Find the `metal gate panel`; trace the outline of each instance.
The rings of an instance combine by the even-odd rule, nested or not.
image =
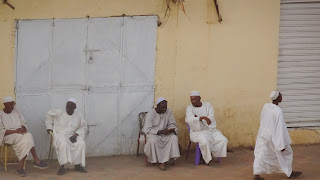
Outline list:
[[[16,76],[16,91],[27,90],[48,90],[49,86],[50,72],[51,65],[50,64],[51,46],[52,40],[51,36],[52,32],[52,20],[31,20],[29,21],[21,21],[17,23],[19,37],[18,35],[17,40],[20,43],[17,47],[17,52],[19,52],[16,57],[17,61]]]
[[[135,152],[137,145],[136,140],[139,130],[139,125],[137,117],[140,112],[149,111],[153,105],[154,93],[155,58],[157,29],[157,16],[135,16],[133,17],[124,17],[123,38],[123,55],[122,59],[123,69],[123,74],[121,84],[121,90],[120,103],[121,107],[119,129],[120,127],[119,138],[121,154],[131,154]]]
[[[153,102],[154,96],[153,89],[148,91],[123,91],[122,93],[121,110],[122,108],[120,119],[121,119],[119,127],[120,136],[119,134],[120,141],[119,139],[120,147],[120,154],[132,154],[136,152],[137,144],[137,140],[139,132],[139,125],[138,116],[140,112],[144,112],[149,111],[153,106]]]
[[[120,55],[121,51],[121,34],[122,18],[95,18],[89,19],[88,26],[88,38],[87,59],[88,64],[87,67],[87,82],[88,86],[98,87],[109,86],[118,86],[120,81],[121,73],[121,59]]]
[[[105,93],[89,93],[86,97],[86,118],[88,125],[88,135],[86,139],[87,143],[87,156],[100,156],[115,155],[119,154],[118,131],[119,131],[118,124],[118,112],[119,110],[117,105],[118,103],[118,92],[109,92]]]
[[[320,34],[320,25],[319,21],[320,17],[320,2],[305,0],[294,1],[282,0],[281,3],[280,26],[279,51],[278,74],[278,90],[283,93],[283,102],[279,105],[282,107],[288,127],[305,127],[320,126],[320,74]]]
[[[87,19],[54,19],[53,36],[53,66],[52,79],[53,87],[65,86],[77,88],[82,87],[85,83],[85,70],[86,58],[87,24]]]
[[[46,73],[48,73],[47,88],[42,90],[39,86],[34,86],[32,90],[17,90],[17,106],[22,112],[28,124],[37,129],[29,129],[34,135],[40,150],[40,157],[46,157],[48,146],[48,137],[45,131],[44,121],[46,112],[51,109],[65,108],[66,100],[70,97],[75,97],[78,101],[76,111],[83,114],[88,124],[88,133],[86,137],[87,147],[87,156],[97,156],[127,154],[134,154],[137,146],[136,139],[139,131],[138,114],[143,111],[148,111],[153,107],[154,91],[155,51],[157,23],[157,16],[139,17],[97,18],[75,19],[61,19],[49,20],[51,27],[47,24],[48,37],[49,61]],[[44,72],[36,73],[37,68],[26,68],[32,77],[36,75],[41,76]],[[29,80],[17,75],[17,81],[21,84],[28,84]],[[29,44],[25,40],[17,38],[17,45]],[[17,71],[21,64],[18,57],[21,53],[18,47],[17,52]],[[33,41],[35,39],[28,39],[39,46],[44,47],[43,42]],[[28,54],[35,54],[36,49],[29,49]],[[17,34],[21,36],[25,31],[22,27]],[[24,20],[19,20],[19,23],[29,23]],[[37,62],[41,62],[39,57],[35,57]],[[26,63],[33,62],[29,59]]]
[[[123,48],[123,84],[143,84],[152,85],[154,84],[155,64],[155,52],[156,48],[157,28],[157,16],[135,16],[131,17],[124,17]]]
[[[23,116],[27,122],[28,130],[32,133],[34,140],[35,145],[38,156],[43,158],[47,157],[47,153],[49,148],[49,136],[45,134],[47,134],[45,124],[45,115],[49,108],[50,110],[50,98],[48,94],[25,95],[17,94],[16,97],[16,101],[18,110],[23,114]]]

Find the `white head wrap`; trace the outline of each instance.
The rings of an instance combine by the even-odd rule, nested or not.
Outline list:
[[[270,95],[271,100],[273,100],[277,99],[279,95],[279,91],[272,91]]]
[[[190,94],[190,96],[200,96],[200,92],[198,91],[192,91]]]
[[[7,98],[6,96],[3,100],[3,103],[12,102],[15,100],[11,97],[9,95]]]
[[[162,97],[161,97],[157,99],[156,104],[157,106],[160,102],[165,101],[166,101],[166,99]]]
[[[70,98],[68,101],[68,102],[72,102],[76,104],[77,102],[78,101],[74,98]]]

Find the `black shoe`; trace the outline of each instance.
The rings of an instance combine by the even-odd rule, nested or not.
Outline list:
[[[79,165],[75,165],[75,170],[80,172],[83,173],[87,173],[87,172],[83,167]]]
[[[252,179],[255,180],[263,180],[265,179],[260,176],[256,176]]]
[[[301,171],[292,171],[292,175],[291,173],[290,177],[287,177],[290,179],[294,179],[300,176],[302,173]]]
[[[65,174],[65,168],[64,167],[60,167],[60,168],[57,173],[57,175],[61,175]]]

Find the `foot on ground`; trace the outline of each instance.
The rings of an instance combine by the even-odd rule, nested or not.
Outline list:
[[[252,179],[255,180],[263,180],[265,179],[260,176],[256,176]]]
[[[21,177],[25,177],[27,175],[23,169],[17,169],[17,174]]]
[[[158,167],[159,167],[160,170],[165,171],[166,169],[165,163],[159,163]]]
[[[75,170],[80,172],[83,173],[87,173],[87,172],[83,167],[79,165],[75,165]]]
[[[289,178],[292,179],[294,179],[300,176],[302,173],[301,171],[292,171],[292,173]]]
[[[61,175],[65,174],[65,168],[60,166],[59,171],[58,169],[57,175]]]

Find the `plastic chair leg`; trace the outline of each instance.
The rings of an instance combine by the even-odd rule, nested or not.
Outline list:
[[[195,161],[195,165],[199,165],[200,163],[201,153],[200,148],[198,144],[198,142],[196,148]]]
[[[137,151],[136,156],[138,157],[139,156],[139,152],[140,142],[140,132],[138,138],[137,142],[138,140]]]
[[[5,170],[7,173],[7,156],[8,150],[6,149],[8,149],[7,145],[3,145],[5,146],[5,161],[4,159]]]
[[[186,155],[186,159],[188,159],[190,149],[191,141],[189,141],[188,149],[187,150]]]

